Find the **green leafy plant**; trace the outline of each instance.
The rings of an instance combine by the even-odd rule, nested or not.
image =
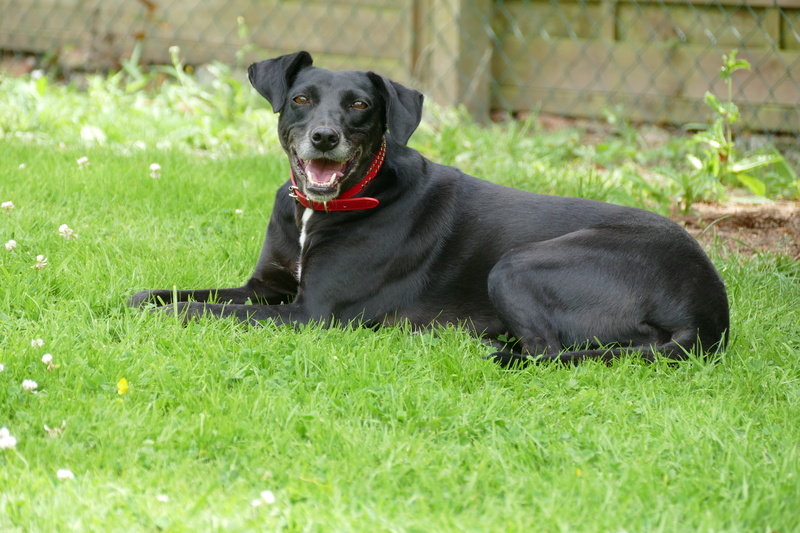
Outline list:
[[[733,86],[732,73],[741,69],[751,69],[747,61],[736,58],[737,50],[733,50],[729,56],[723,56],[723,65],[719,75],[727,83],[727,101],[721,101],[708,90],[704,96],[705,103],[717,114],[714,122],[708,130],[696,134],[694,140],[707,146],[707,163],[714,175],[724,182],[743,185],[756,195],[763,196],[766,192],[765,182],[749,174],[750,171],[782,161],[780,154],[760,154],[739,158],[732,134],[732,125],[739,120],[739,110],[732,98]],[[692,164],[697,168],[697,163],[704,163],[695,159]]]
[[[741,154],[733,139],[733,126],[740,118],[739,107],[733,102],[733,72],[744,69],[750,69],[750,64],[745,60],[736,58],[738,51],[734,49],[729,55],[724,55],[719,77],[727,84],[727,99],[721,100],[708,90],[704,96],[704,101],[714,114],[713,122],[707,126],[700,126],[698,131],[689,142],[689,151],[685,156],[689,167],[687,172],[668,171],[664,173],[678,183],[681,190],[679,201],[681,209],[685,212],[689,211],[693,203],[704,199],[724,197],[726,185],[746,187],[753,195],[762,197],[766,195],[767,185],[763,178],[752,172],[774,164],[781,164],[788,168],[781,154],[776,151],[768,153],[745,155]]]

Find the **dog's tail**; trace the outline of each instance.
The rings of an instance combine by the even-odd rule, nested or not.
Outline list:
[[[659,357],[675,362],[687,359],[693,353],[698,355],[717,351],[723,348],[727,341],[727,330],[715,341],[705,344],[697,328],[688,328],[677,332],[670,341],[659,345],[647,346],[642,346],[598,348],[554,353],[546,353],[535,356],[525,353],[505,351],[496,352],[486,357],[506,368],[551,361],[574,365],[586,360],[597,360],[610,364],[616,359],[628,355],[638,354],[644,361],[653,362]]]

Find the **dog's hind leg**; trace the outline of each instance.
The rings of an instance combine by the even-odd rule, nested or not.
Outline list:
[[[498,262],[490,273],[488,283],[489,295],[500,319],[511,334],[521,341],[522,354],[503,352],[493,354],[492,358],[504,365],[513,365],[539,359],[573,362],[589,358],[609,361],[625,352],[640,351],[646,359],[652,359],[655,347],[669,345],[676,334],[690,330],[697,334],[684,303],[668,296],[676,291],[662,280],[670,278],[663,265],[643,252],[622,256],[618,253],[612,253],[614,242],[604,243],[606,235],[600,230],[587,230],[578,235],[574,234],[535,244],[511,252]],[[565,347],[586,345],[589,349],[565,353]],[[606,350],[599,347],[610,345],[618,347]]]

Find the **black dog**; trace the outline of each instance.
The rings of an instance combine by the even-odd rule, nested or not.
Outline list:
[[[356,323],[371,326],[408,322],[417,328],[439,323],[460,323],[503,350],[491,356],[503,365],[535,358],[566,361],[596,358],[607,360],[634,350],[650,361],[658,352],[673,360],[724,346],[729,326],[728,302],[722,280],[698,243],[679,226],[652,212],[588,200],[532,194],[486,182],[428,160],[405,144],[420,122],[423,95],[372,72],[332,71],[312,67],[312,57],[305,51],[254,64],[248,69],[251,83],[279,115],[279,136],[290,163],[292,178],[278,190],[265,241],[253,275],[242,288],[178,291],[176,302],[172,290],[143,291],[131,297],[131,306],[155,302],[192,317],[209,313],[257,324]],[[497,338],[518,339],[512,347],[499,342]]]

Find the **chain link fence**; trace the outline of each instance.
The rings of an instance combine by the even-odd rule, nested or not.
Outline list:
[[[727,87],[719,77],[722,56],[735,49],[753,68],[735,73],[732,97],[741,110],[741,130],[784,134],[800,142],[800,0],[753,1],[723,0],[593,1],[499,0],[0,0],[0,48],[18,67],[23,54],[43,55],[66,72],[115,68],[138,46],[146,63],[169,63],[169,46],[179,45],[186,62],[197,65],[213,61],[239,65],[304,48],[314,54],[316,65],[332,68],[372,69],[420,89],[440,104],[465,106],[477,119],[526,112],[595,118],[611,113],[635,122],[681,125],[706,121],[710,114],[702,99],[707,90],[727,99]]]

